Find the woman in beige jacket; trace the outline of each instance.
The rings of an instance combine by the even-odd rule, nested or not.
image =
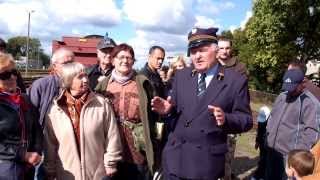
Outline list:
[[[67,180],[100,180],[105,176],[113,176],[117,170],[116,168],[117,162],[121,160],[121,143],[115,118],[111,107],[107,100],[103,97],[92,93],[89,89],[88,77],[85,73],[83,64],[75,63],[65,64],[60,75],[64,87],[60,94],[53,102],[46,117],[45,124],[45,155],[44,163],[48,179]]]

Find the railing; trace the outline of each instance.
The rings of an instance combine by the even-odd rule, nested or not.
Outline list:
[[[48,74],[49,73],[48,70],[44,70],[32,69],[34,70],[29,70],[28,73],[25,73],[25,71],[20,71],[21,74],[24,80],[24,82],[27,88],[28,87],[33,83],[31,82],[35,81],[37,79],[42,77]]]

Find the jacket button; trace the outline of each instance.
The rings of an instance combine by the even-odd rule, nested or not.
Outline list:
[[[185,127],[190,127],[191,122],[186,122]]]
[[[185,144],[186,142],[187,141],[183,139],[182,142],[182,144]]]
[[[202,133],[206,132],[202,129],[199,131]]]
[[[201,145],[197,145],[196,148],[201,149],[202,148]]]

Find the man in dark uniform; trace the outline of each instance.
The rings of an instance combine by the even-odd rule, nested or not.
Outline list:
[[[116,45],[116,44],[113,39],[108,37],[107,33],[104,38],[97,45],[97,52],[98,64],[95,65],[88,70],[89,85],[92,90],[94,90],[99,81],[103,80],[102,79],[110,74],[113,68],[110,55],[113,49]]]
[[[157,92],[160,97],[164,97],[165,94],[164,89],[164,85],[158,71],[161,67],[164,59],[165,57],[165,49],[159,46],[152,46],[149,50],[148,61],[143,68],[140,73],[146,76],[151,82],[154,86],[157,91]]]
[[[191,57],[193,68],[186,68],[176,73],[172,86],[172,91],[166,100],[159,97],[153,98],[151,105],[153,110],[160,114],[170,116],[176,119],[175,129],[169,134],[168,141],[163,151],[163,167],[166,180],[196,180],[214,180],[224,176],[225,153],[227,152],[227,134],[232,133],[240,133],[250,130],[252,126],[252,117],[249,102],[249,96],[247,78],[239,73],[229,68],[226,69],[218,63],[216,57],[218,48],[216,33],[218,29],[214,28],[203,29],[199,28],[195,28],[188,34],[188,53]]]

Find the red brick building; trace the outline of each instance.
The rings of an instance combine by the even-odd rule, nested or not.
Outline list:
[[[80,37],[70,37],[66,36],[62,37],[62,41],[54,40],[52,42],[52,52],[53,52],[58,49],[63,47],[69,49],[74,52],[75,56],[75,61],[79,62],[87,66],[98,63],[97,62],[97,58],[96,47],[98,43],[102,38],[103,40],[103,36],[97,35],[88,35],[90,36]]]

